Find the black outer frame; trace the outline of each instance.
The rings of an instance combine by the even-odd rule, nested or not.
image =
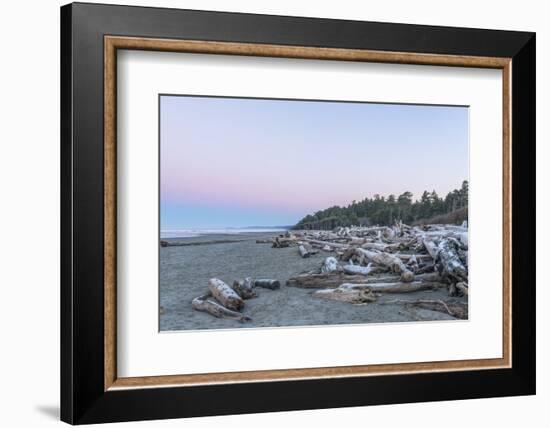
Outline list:
[[[76,424],[354,406],[535,394],[535,33],[365,22],[153,8],[74,3],[61,7],[61,420]],[[108,391],[104,393],[103,187],[103,35],[111,35],[363,49],[442,54],[507,57],[512,58],[512,208],[512,368],[505,369],[328,379],[321,379]]]

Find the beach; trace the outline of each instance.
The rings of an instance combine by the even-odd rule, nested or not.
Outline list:
[[[256,243],[256,240],[271,239],[281,232],[245,232],[241,233],[211,233],[197,236],[178,238],[165,238],[170,244],[177,243],[184,245],[160,247],[160,331],[308,326],[397,322],[457,320],[445,313],[390,303],[394,300],[443,299],[448,297],[446,289],[430,290],[404,294],[382,294],[376,303],[361,304],[355,305],[338,301],[329,301],[310,296],[314,290],[286,286],[286,281],[289,277],[318,268],[329,254],[322,251],[307,258],[301,258],[296,247],[272,248],[271,244]],[[282,284],[279,290],[257,289],[258,297],[247,300],[242,312],[253,320],[243,323],[233,320],[216,318],[209,314],[193,310],[191,304],[193,299],[207,292],[209,278],[216,277],[231,285],[235,279],[247,277],[277,279]]]

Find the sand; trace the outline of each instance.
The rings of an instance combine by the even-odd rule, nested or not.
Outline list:
[[[300,258],[297,247],[275,249],[269,244],[257,244],[255,239],[265,239],[275,235],[271,233],[247,233],[236,235],[212,235],[189,238],[180,238],[171,240],[188,243],[202,243],[202,245],[182,246],[172,246],[160,249],[160,300],[161,304],[160,331],[300,326],[451,320],[455,322],[461,322],[441,312],[406,307],[401,304],[379,304],[390,300],[443,299],[448,298],[446,290],[427,291],[405,294],[382,295],[376,303],[355,305],[311,297],[312,290],[285,286],[287,278],[299,273],[316,268],[329,254],[322,252],[305,259]],[[193,310],[191,306],[192,299],[206,292],[209,278],[216,277],[231,285],[235,278],[247,277],[278,279],[281,283],[280,290],[257,289],[258,297],[247,301],[243,313],[252,318],[250,322],[242,323],[232,320],[216,318],[208,314]],[[237,241],[233,242],[205,244],[217,240]]]

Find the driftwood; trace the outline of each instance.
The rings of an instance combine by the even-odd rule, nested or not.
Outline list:
[[[286,285],[300,288],[335,288],[345,282],[355,281],[364,282],[367,278],[362,275],[345,275],[344,273],[334,272],[332,273],[306,274],[298,275],[290,278],[287,280]]]
[[[363,284],[351,284],[345,283],[337,288],[331,289],[326,289],[315,291],[312,295],[316,297],[356,304],[372,302],[376,301],[376,295],[373,293],[405,293],[428,289],[436,287],[436,283],[423,283],[418,281],[410,283],[385,283]],[[437,286],[446,286],[443,284],[438,284]]]
[[[241,309],[244,305],[243,299],[228,285],[221,280],[216,278],[209,279],[209,284],[208,286],[210,291],[216,300],[222,304],[226,308],[237,311]]]
[[[402,243],[398,242],[389,244],[376,242],[368,242],[361,245],[361,248],[366,249],[382,251],[387,252],[393,252],[398,250],[402,247]]]
[[[273,242],[272,247],[275,248],[285,248],[291,246],[289,245],[295,241],[295,240],[291,238],[276,237]]]
[[[412,255],[406,263],[407,267],[410,269],[415,272],[418,270],[419,266],[418,260],[416,256],[417,255]]]
[[[440,272],[442,276],[451,278],[455,282],[468,282],[468,276],[467,271],[462,263],[458,254],[458,242],[451,238],[442,239],[438,246],[438,259]]]
[[[335,272],[337,271],[339,267],[337,259],[334,257],[327,257],[324,262],[321,268],[321,273],[328,273]]]
[[[391,275],[379,277],[367,277],[363,275],[350,275],[338,272],[331,273],[311,274],[298,275],[288,279],[286,285],[301,288],[334,288],[338,287],[344,283],[364,284],[395,282],[399,282],[401,276]],[[444,282],[439,273],[427,273],[425,274],[417,275],[415,280],[425,282]]]
[[[310,256],[310,252],[306,249],[304,245],[301,245],[298,247],[299,251],[299,252],[302,258],[306,258]]]
[[[419,226],[408,226],[399,221],[394,226],[370,227],[362,226],[338,227],[332,231],[312,230],[294,231],[294,245],[303,245],[303,249],[299,248],[299,252],[302,257],[307,257],[308,245],[327,251],[333,251],[334,257],[327,257],[319,269],[288,278],[287,285],[303,288],[317,288],[326,290],[319,292],[319,296],[344,301],[357,302],[364,298],[358,291],[366,291],[376,293],[405,293],[442,287],[447,287],[451,295],[468,294],[468,232],[467,225],[460,226],[431,224]]]
[[[384,303],[387,304],[403,304],[408,306],[412,306],[424,309],[445,313],[455,318],[462,319],[468,319],[468,303],[450,301],[436,300],[418,300],[414,301],[406,300],[393,300]]]
[[[340,256],[340,260],[344,261],[348,261],[352,259],[355,255],[356,251],[355,253],[356,247],[355,247],[352,246],[343,251],[342,255]]]
[[[419,260],[423,262],[432,260],[431,256],[427,254],[399,254],[395,253],[396,254],[392,254],[407,264],[413,259]]]
[[[384,266],[388,267],[393,272],[402,274],[400,278],[402,282],[410,282],[414,280],[414,273],[410,270],[407,267],[400,258],[392,254],[382,252],[378,252],[367,250],[363,248],[356,249],[356,254],[360,257],[366,258],[368,261]]]
[[[423,238],[422,242],[423,242],[425,249],[435,262],[437,261],[439,251],[436,244],[431,240],[426,238]]]
[[[460,291],[461,291],[463,295],[468,296],[468,284],[464,282],[459,282],[457,283],[456,284],[456,288]]]
[[[232,319],[236,320],[240,322],[251,321],[251,318],[240,313],[226,308],[211,298],[212,294],[209,293],[202,296],[193,299],[192,304],[192,308],[198,311],[205,312],[210,314],[218,318],[223,318]]]
[[[428,273],[435,272],[435,264],[431,263],[429,264],[425,264],[421,266],[418,267],[415,272],[417,272],[416,273],[415,277],[419,275],[420,274],[424,274]]]
[[[278,280],[270,279],[256,279],[254,282],[254,286],[268,289],[275,290],[280,288],[280,283]]]
[[[243,299],[248,299],[253,298],[258,296],[254,290],[254,281],[250,278],[246,278],[243,280],[235,280],[232,286],[233,290]]]
[[[362,275],[366,276],[370,274],[373,270],[371,265],[370,263],[367,267],[355,265],[350,264],[348,265],[343,266],[343,269],[344,273],[352,275]]]
[[[348,303],[357,304],[375,302],[377,297],[369,290],[365,290],[359,289],[360,290],[346,289],[337,288],[335,289],[327,289],[315,291],[312,295],[315,297],[332,300],[335,300]]]
[[[408,282],[370,283],[356,284],[358,283],[345,283],[337,287],[344,290],[369,290],[373,292],[384,293],[406,293],[424,290],[430,290],[442,287],[446,287],[446,284],[434,282],[413,281],[415,282]]]
[[[311,244],[315,244],[321,247],[328,247],[326,246],[333,248],[340,248],[344,249],[348,248],[348,244],[337,243],[335,242],[324,241],[313,239],[305,238],[307,239],[303,239]]]

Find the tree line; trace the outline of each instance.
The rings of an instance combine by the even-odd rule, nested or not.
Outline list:
[[[432,192],[424,191],[419,199],[413,201],[413,194],[407,191],[396,197],[392,194],[386,197],[376,194],[371,198],[366,198],[359,202],[354,201],[346,207],[334,206],[306,216],[295,225],[294,229],[313,229],[330,230],[339,226],[366,225],[390,225],[400,220],[408,224],[412,224],[421,220],[450,213],[468,206],[468,181],[464,180],[460,188],[449,192],[443,199],[433,190]]]

